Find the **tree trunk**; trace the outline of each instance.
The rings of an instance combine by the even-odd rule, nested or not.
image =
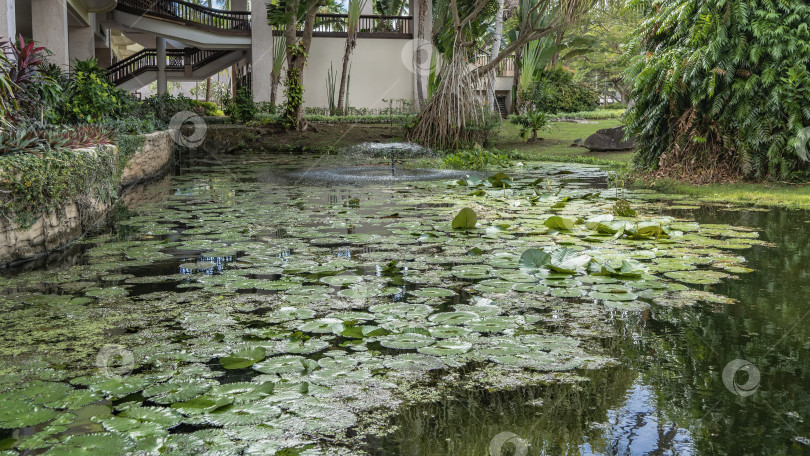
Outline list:
[[[423,82],[423,53],[427,53],[429,49],[424,49],[425,37],[425,19],[428,6],[426,0],[418,0],[417,34],[416,47],[414,50],[414,56],[416,83],[416,91],[415,108],[420,111],[422,102],[425,98],[425,90]]]
[[[520,83],[521,71],[522,49],[518,49],[515,53],[514,58],[515,63],[514,68],[513,86],[512,89],[514,97],[513,110],[515,114],[520,114]]]
[[[348,67],[351,53],[356,43],[355,37],[348,37],[345,46],[345,51],[343,59],[342,69],[337,107],[337,112],[341,115],[345,114],[344,104],[345,96],[347,89],[347,85]]]
[[[312,2],[307,9],[302,37],[300,44],[300,50],[293,50],[298,49],[299,41],[297,35],[298,11],[299,1],[289,1],[286,6],[286,11],[288,19],[285,30],[286,43],[288,43],[287,52],[287,87],[289,91],[290,81],[295,81],[299,84],[303,85],[303,75],[307,57],[311,44],[317,10],[321,4],[320,0]],[[288,96],[285,117],[292,117],[295,128],[299,131],[305,130],[307,125],[303,115],[303,98],[292,103]]]
[[[494,35],[492,45],[490,51],[490,60],[496,59],[500,51],[503,28],[504,0],[498,0],[498,9],[495,20],[493,35]],[[493,111],[494,112],[498,111],[497,101],[495,96],[496,70],[494,69],[489,72],[489,83],[487,89],[487,99],[490,104]]]
[[[207,78],[206,81],[205,101],[206,102],[210,101],[211,93],[211,77]]]
[[[270,104],[271,108],[276,106],[277,91],[279,82],[279,78],[277,77],[271,76],[271,87],[270,100]]]

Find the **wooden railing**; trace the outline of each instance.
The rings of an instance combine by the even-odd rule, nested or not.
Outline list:
[[[247,11],[239,11],[219,10],[179,0],[119,0],[116,9],[124,12],[181,23],[182,24],[229,34],[249,34],[251,13]]]
[[[496,76],[501,77],[513,77],[515,73],[515,65],[514,56],[509,56],[505,57],[495,68]],[[487,64],[490,60],[489,56],[483,55],[476,58],[476,66],[483,66]]]
[[[364,15],[359,17],[358,26],[358,37],[387,38],[413,38],[413,18],[409,16]],[[317,14],[312,36],[333,37],[345,37],[348,27],[348,15],[342,14]],[[281,27],[275,27],[274,34],[281,35],[285,30]],[[302,32],[299,27],[299,34]]]
[[[158,70],[158,58],[156,49],[145,49],[133,55],[110,66],[107,70],[108,78],[113,85],[118,85],[144,72]],[[193,71],[219,58],[231,51],[223,50],[202,50],[195,48],[187,48],[183,49],[170,49],[166,51],[166,72],[185,72],[187,68]]]

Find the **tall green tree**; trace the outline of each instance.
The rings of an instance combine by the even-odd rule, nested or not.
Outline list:
[[[497,13],[497,3],[487,0],[441,0],[434,10],[440,20],[434,22],[434,27],[440,30],[437,40],[448,49],[444,50],[446,63],[442,67],[436,94],[423,106],[409,135],[411,139],[436,148],[457,148],[479,143],[486,139],[489,113],[478,99],[476,92],[483,78],[505,58],[532,41],[554,34],[575,20],[592,6],[596,0],[537,0],[527,5],[521,17],[518,36],[486,64],[472,69],[470,64],[477,55],[478,43],[487,35],[483,31]]]
[[[623,4],[618,4],[607,2],[594,8],[575,26],[567,34],[568,39],[579,40],[588,45],[580,47],[580,52],[568,55],[565,64],[576,72],[576,80],[591,86],[598,91],[617,95],[621,102],[628,103],[633,82],[624,77],[624,73],[630,64],[630,57],[627,53],[628,46],[642,20],[638,10]]]
[[[349,62],[351,54],[356,46],[360,15],[367,0],[348,0],[347,11],[347,36],[344,49],[344,53],[338,99],[337,110],[341,115],[345,114],[344,102],[346,97]]]
[[[307,58],[311,46],[316,16],[319,9],[324,4],[324,0],[279,0],[276,4],[268,5],[267,14],[268,22],[271,26],[283,28],[285,37],[287,70],[285,85],[286,102],[284,107],[283,122],[287,127],[301,131],[306,129],[307,124],[303,116],[303,76]],[[298,36],[299,27],[302,31],[302,35]]]
[[[647,16],[629,52],[635,58],[627,76],[634,81],[632,99],[636,104],[628,113],[628,130],[638,135],[639,151],[636,162],[641,168],[708,181],[727,180],[743,176],[760,179],[809,179],[808,158],[802,145],[807,138],[806,126],[810,126],[810,7],[809,3],[766,0],[637,0],[633,3],[642,9]]]

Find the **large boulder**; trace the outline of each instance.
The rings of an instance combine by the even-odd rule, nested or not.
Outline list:
[[[621,151],[635,149],[636,143],[634,138],[624,142],[625,130],[623,126],[599,130],[594,134],[588,137],[584,142],[584,146],[592,151]]]

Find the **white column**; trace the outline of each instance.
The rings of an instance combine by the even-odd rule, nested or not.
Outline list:
[[[0,0],[0,36],[4,37],[13,41],[15,40],[17,35],[16,31],[15,8],[15,0]]]
[[[75,60],[84,60],[95,57],[95,39],[92,27],[86,26],[82,26],[78,27],[69,27],[68,33],[69,43],[69,58],[71,62]]]
[[[67,12],[66,0],[31,0],[32,22],[32,33],[34,41],[50,50],[52,54],[49,60],[54,63],[67,68],[69,63]]]
[[[158,70],[157,79],[157,87],[158,95],[164,95],[167,91],[167,77],[165,68],[166,66],[166,39],[162,37],[156,37],[157,66]]]
[[[252,74],[252,89],[253,97],[255,102],[270,102],[270,80],[272,72],[272,51],[274,46],[272,29],[267,22],[266,6],[265,1],[254,0],[250,2],[251,4],[251,27],[252,37],[251,52]]]
[[[246,65],[244,58],[234,64],[230,69],[231,80],[231,84],[232,96],[236,96],[236,88],[237,76],[240,69]],[[242,12],[248,10],[247,0],[230,0],[230,11],[237,11]]]

